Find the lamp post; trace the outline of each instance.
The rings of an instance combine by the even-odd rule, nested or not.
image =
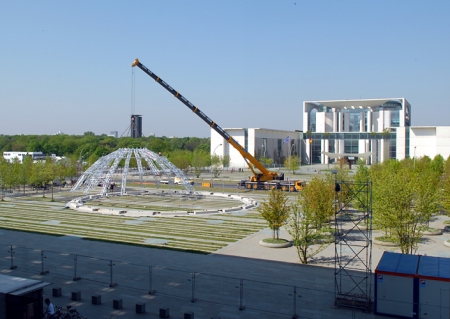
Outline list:
[[[211,165],[211,187],[213,187],[213,171],[212,162]],[[215,152],[218,147],[222,146],[222,143],[218,145],[214,148],[213,154],[213,158],[215,156]]]
[[[414,164],[413,165],[415,170],[416,155],[416,146],[414,146]]]

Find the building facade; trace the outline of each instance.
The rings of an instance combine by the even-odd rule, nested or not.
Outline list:
[[[389,159],[419,158],[428,155],[432,160],[436,155],[440,155],[447,159],[450,155],[450,126],[411,126],[411,106],[405,98],[387,98],[385,99],[335,100],[327,101],[303,101],[303,131],[287,131],[257,128],[236,128],[224,129],[233,137],[249,152],[258,159],[265,157],[272,158],[275,167],[282,165],[290,153],[299,155],[303,164],[327,164],[332,163],[338,158],[345,157],[352,158],[356,161],[359,157],[366,160],[367,164],[379,163]],[[231,167],[247,167],[245,161],[237,150],[231,146],[215,131],[211,129],[211,155],[229,155],[231,160]],[[289,136],[289,142],[284,144],[284,140]]]
[[[8,152],[3,152],[3,156],[7,161],[12,162],[16,159],[21,163],[23,163],[23,161],[26,156],[30,156],[33,160],[33,161],[43,159],[45,159],[45,155],[41,152],[20,152],[6,151]]]
[[[276,130],[260,128],[227,128],[223,130],[230,135],[253,156],[257,159],[266,158],[272,159],[273,163],[270,167],[278,167],[284,163],[285,159],[291,155],[297,155],[301,154],[301,149],[302,131],[292,131]],[[215,155],[224,157],[226,155],[230,156],[230,168],[248,168],[247,163],[240,153],[222,137],[215,130],[211,129],[211,156]]]
[[[327,164],[335,160],[326,153],[346,155],[350,154],[371,153],[367,160],[368,164],[381,162],[390,158],[400,159],[410,157],[409,140],[409,129],[411,125],[411,106],[405,98],[389,98],[387,99],[341,100],[323,101],[304,101],[303,106],[303,126],[305,133],[305,145],[302,157],[303,162]]]

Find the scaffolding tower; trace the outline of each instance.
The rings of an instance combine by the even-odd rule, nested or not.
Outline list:
[[[342,307],[358,308],[370,313],[372,304],[372,196],[372,182],[339,181],[335,180],[335,299],[335,306]]]

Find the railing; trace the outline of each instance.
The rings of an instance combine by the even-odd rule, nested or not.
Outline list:
[[[0,269],[18,269],[31,273],[44,275],[49,274],[74,281],[81,280],[94,282],[112,287],[117,286],[144,291],[150,294],[157,294],[186,299],[192,302],[201,301],[228,306],[236,307],[241,310],[250,309],[281,315],[291,318],[298,318],[297,309],[300,305],[301,293],[308,295],[308,299],[316,294],[318,299],[324,293],[313,289],[309,289],[293,286],[240,278],[221,276],[197,272],[192,272],[171,268],[139,264],[101,258],[92,256],[47,250],[43,250],[11,245],[0,245]]]

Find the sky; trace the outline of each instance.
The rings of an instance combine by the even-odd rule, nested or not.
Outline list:
[[[373,1],[321,0],[316,1],[284,0],[146,0],[120,1],[57,0],[26,1],[0,1],[0,134],[54,134],[58,132],[80,135],[88,131],[103,135],[117,130],[120,136],[128,135],[131,112],[143,115],[143,136],[210,137],[210,127],[140,69],[130,67],[135,58],[185,97],[222,128],[263,128],[283,130],[303,130],[302,101],[321,100],[391,98],[406,98],[412,106],[412,126],[450,126],[450,1],[382,0]]]

